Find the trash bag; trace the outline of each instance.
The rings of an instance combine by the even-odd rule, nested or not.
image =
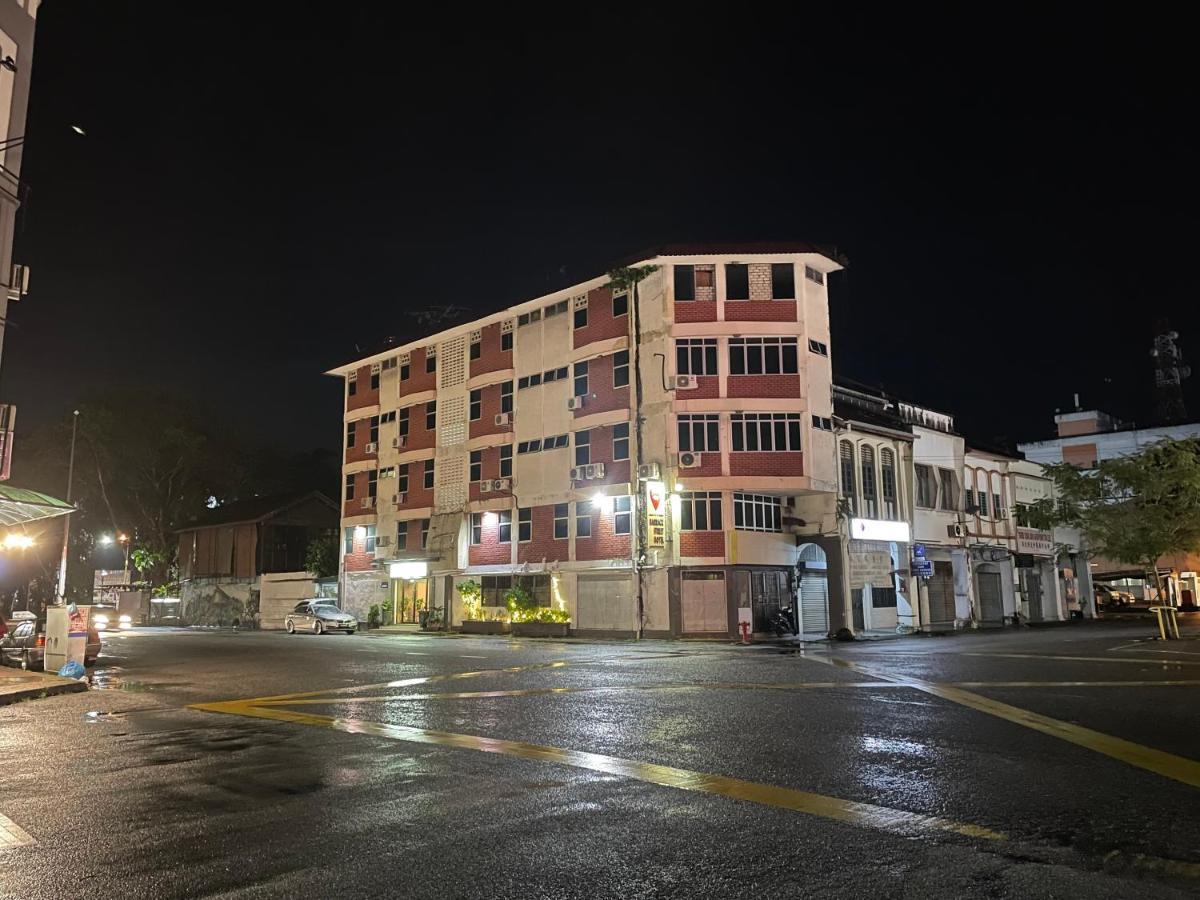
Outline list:
[[[57,674],[61,677],[76,679],[81,678],[85,676],[85,669],[82,663],[75,660],[70,660],[61,667]]]

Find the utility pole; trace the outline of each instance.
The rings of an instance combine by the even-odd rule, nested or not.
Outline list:
[[[60,604],[65,603],[65,594],[69,548],[70,524],[70,512],[64,518],[64,531],[58,583],[58,600]],[[70,504],[72,497],[73,474],[77,427],[79,410],[75,409],[73,415],[66,495],[66,502]]]

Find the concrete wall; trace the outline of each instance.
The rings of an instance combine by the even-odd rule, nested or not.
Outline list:
[[[259,627],[264,630],[283,630],[285,615],[292,610],[299,601],[317,597],[317,588],[314,574],[306,572],[268,573],[261,577],[259,588]]]

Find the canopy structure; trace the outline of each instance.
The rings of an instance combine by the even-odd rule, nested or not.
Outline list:
[[[62,500],[34,491],[17,488],[4,484],[0,484],[0,528],[26,524],[69,514],[75,510],[74,506]]]

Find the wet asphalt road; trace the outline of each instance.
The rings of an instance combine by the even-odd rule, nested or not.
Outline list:
[[[0,708],[0,812],[35,841],[0,853],[1,897],[966,897],[1194,897],[1200,884],[1200,641],[1146,642],[1147,626],[1097,625],[957,638],[922,638],[796,651],[689,643],[585,643],[379,635],[288,636],[278,633],[137,632],[107,637],[95,682],[108,689]],[[199,711],[190,705],[307,692],[312,696]]]

